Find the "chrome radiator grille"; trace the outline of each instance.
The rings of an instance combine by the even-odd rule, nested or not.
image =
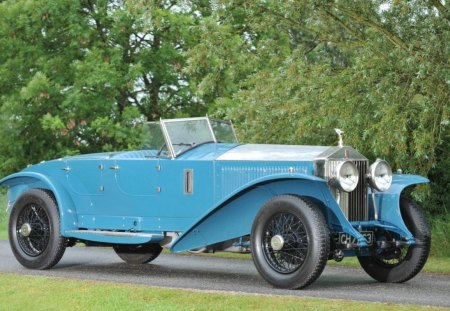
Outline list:
[[[368,162],[366,161],[354,161],[354,162],[358,169],[359,173],[359,182],[357,187],[355,190],[348,194],[348,213],[347,217],[349,221],[363,221],[368,220],[368,210],[367,189],[367,185],[365,181],[366,177]]]
[[[334,196],[337,200],[342,211],[349,221],[364,221],[368,220],[367,184],[365,181],[368,168],[368,159],[359,159],[357,160],[345,159],[350,160],[357,166],[359,173],[359,181],[355,190],[349,193],[344,192],[338,193],[337,189],[330,185],[330,189]],[[327,181],[333,175],[337,166],[343,159],[328,159],[325,161],[320,161],[316,162],[316,175],[326,179]]]

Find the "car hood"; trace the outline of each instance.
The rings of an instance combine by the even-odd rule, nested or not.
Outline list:
[[[219,161],[309,161],[313,161],[320,155],[332,147],[326,146],[315,146],[293,145],[257,144],[229,145],[223,144],[209,144],[194,149],[183,156],[179,159],[215,159]],[[63,160],[99,160],[125,158],[144,158],[155,154],[150,151],[139,150],[137,151],[115,152],[88,154],[73,156],[64,158]]]
[[[217,158],[218,161],[293,161],[312,161],[324,152],[331,147],[325,146],[305,146],[291,145],[249,144],[243,144],[245,145],[240,145],[226,152]]]

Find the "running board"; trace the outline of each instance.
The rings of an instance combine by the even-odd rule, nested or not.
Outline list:
[[[148,233],[138,232],[126,232],[103,230],[66,230],[64,236],[84,240],[101,242],[110,243],[123,243],[138,244],[152,242],[159,242],[163,240],[164,236],[163,232]]]

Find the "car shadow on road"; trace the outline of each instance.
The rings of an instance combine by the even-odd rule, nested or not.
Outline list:
[[[270,290],[275,294],[289,294],[284,290],[275,288],[263,280],[254,267],[252,261],[234,260],[227,260],[211,258],[203,258],[199,256],[193,258],[178,256],[177,262],[171,262],[175,255],[168,255],[164,258],[159,258],[152,263],[140,265],[133,265],[113,260],[91,263],[88,258],[81,261],[63,261],[53,268],[55,274],[61,274],[65,276],[78,278],[80,277],[89,279],[142,284],[156,286],[164,286],[186,288],[211,289],[212,286],[215,290],[233,291],[237,288],[242,289],[246,292],[257,292],[261,290]],[[379,284],[356,269],[345,270],[332,268],[322,274],[316,282],[301,292],[308,293],[340,289],[349,291]],[[179,260],[183,263],[181,266]]]

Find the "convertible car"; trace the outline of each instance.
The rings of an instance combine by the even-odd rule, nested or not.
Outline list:
[[[207,117],[162,120],[148,124],[142,150],[74,156],[41,162],[0,180],[0,186],[8,186],[9,240],[15,258],[28,269],[48,269],[58,263],[67,248],[81,242],[90,245],[111,246],[120,258],[131,264],[144,264],[156,259],[164,247],[176,252],[210,252],[225,251],[251,253],[257,270],[264,279],[275,287],[293,289],[305,288],[320,276],[328,259],[339,261],[348,256],[356,256],[364,270],[373,278],[381,282],[404,282],[414,277],[423,267],[428,257],[431,238],[426,219],[420,206],[404,194],[404,188],[429,181],[425,178],[401,173],[393,174],[389,163],[379,159],[370,165],[368,159],[351,147],[344,145],[341,131],[336,129],[338,146],[263,145],[238,143],[232,124]]]

